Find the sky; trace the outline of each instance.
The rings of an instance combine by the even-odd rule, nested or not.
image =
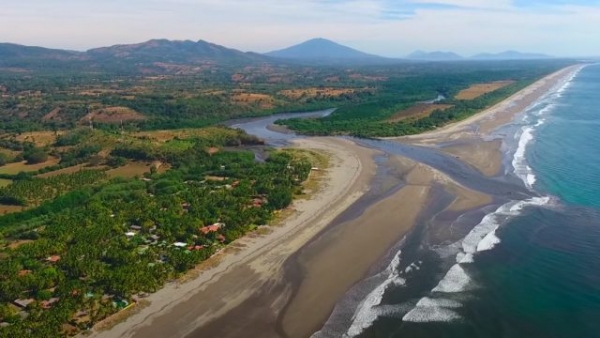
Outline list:
[[[509,50],[544,53],[556,56],[600,56],[600,0],[313,0],[0,0],[0,41],[56,48],[79,50],[118,44],[136,43],[155,38],[165,38],[175,40],[204,40],[244,51],[265,52],[283,48],[316,37],[326,38],[369,53],[392,57],[400,57],[416,50],[432,51],[436,50],[453,51],[466,56],[482,52],[498,52]]]

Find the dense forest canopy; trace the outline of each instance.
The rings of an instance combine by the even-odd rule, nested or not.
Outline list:
[[[232,145],[250,146],[261,142],[240,131],[218,128],[192,137],[177,137],[160,144],[145,139],[115,135],[100,131],[77,130],[60,136],[51,148],[56,151],[57,144],[76,144],[86,147],[102,139],[104,145],[113,143],[110,153],[105,155],[103,166],[83,167],[71,173],[60,173],[48,177],[35,173],[7,175],[14,182],[0,189],[0,205],[16,205],[24,207],[24,211],[0,216],[0,323],[0,337],[59,337],[66,334],[66,327],[72,332],[89,329],[93,324],[135,302],[146,293],[158,291],[167,280],[176,278],[244,234],[270,222],[277,211],[288,206],[295,195],[302,193],[302,182],[306,180],[313,164],[302,153],[271,150],[266,161],[258,162],[252,152]],[[145,173],[130,178],[111,176],[114,170],[141,161],[154,164]],[[87,163],[95,156],[93,151],[78,158]],[[169,170],[160,170],[161,166],[169,165]]]

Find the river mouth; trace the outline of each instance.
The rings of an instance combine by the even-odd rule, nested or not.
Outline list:
[[[285,113],[277,114],[266,117],[251,118],[232,120],[225,122],[224,125],[233,128],[242,129],[248,134],[256,136],[264,141],[268,146],[280,147],[287,146],[292,139],[301,137],[303,137],[285,128],[275,125],[275,121],[296,118],[300,118],[304,119],[326,117],[335,111],[335,107],[330,109],[310,112],[294,113]]]
[[[298,337],[305,336],[309,331],[299,335],[291,333],[289,324],[286,330],[286,309],[294,307],[294,295],[302,292],[303,284],[311,279],[307,266],[311,260],[327,250],[323,243],[335,243],[339,234],[349,230],[360,220],[364,220],[365,212],[393,200],[393,196],[407,187],[409,167],[400,167],[393,165],[398,158],[416,165],[433,168],[452,180],[452,185],[475,191],[482,196],[490,196],[490,202],[473,203],[474,207],[456,211],[448,210],[458,196],[447,184],[429,182],[428,195],[425,204],[421,207],[408,232],[388,243],[384,253],[371,263],[367,271],[349,287],[338,301],[329,319],[312,328],[309,332],[319,331],[314,337],[335,337],[342,333],[347,333],[359,309],[377,288],[389,278],[390,271],[395,274],[412,270],[410,278],[397,276],[410,286],[387,296],[386,301],[401,302],[419,297],[433,288],[455,262],[453,255],[459,250],[452,247],[453,243],[462,239],[491,211],[510,200],[523,200],[535,196],[511,175],[487,176],[453,156],[435,147],[428,147],[388,140],[359,139],[347,137],[340,137],[381,154],[372,158],[377,168],[367,191],[364,195],[285,262],[283,284],[292,288],[291,297],[276,321],[278,336]],[[233,128],[239,128],[264,140],[268,146],[281,147],[289,145],[291,140],[306,137],[269,128],[272,123],[289,115],[281,115],[230,124]],[[292,118],[316,118],[324,112],[292,114]],[[464,140],[444,144],[444,146],[465,144]],[[390,217],[404,217],[391,212]],[[439,253],[447,249],[446,255]],[[410,202],[397,200],[405,204]],[[395,223],[391,219],[390,227]]]

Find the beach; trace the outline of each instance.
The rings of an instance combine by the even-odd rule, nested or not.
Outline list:
[[[335,216],[343,211],[364,193],[375,170],[372,159],[373,151],[353,145],[350,141],[328,138],[295,140],[295,145],[303,149],[313,149],[326,152],[331,155],[331,166],[328,170],[326,183],[322,190],[309,200],[299,200],[294,202],[295,213],[281,225],[272,227],[272,232],[264,236],[243,238],[231,244],[236,252],[223,253],[211,259],[219,261],[215,267],[200,273],[197,278],[185,283],[171,283],[147,298],[149,305],[122,323],[107,331],[94,332],[90,337],[181,337],[225,313],[248,299],[272,279],[276,279],[283,261],[325,227]]]
[[[232,243],[228,249],[211,259],[214,266],[209,269],[202,267],[195,277],[184,283],[170,283],[161,290],[147,298],[149,305],[108,331],[93,331],[90,337],[308,337],[323,327],[332,313],[339,312],[346,322],[355,320],[358,303],[346,303],[348,310],[335,307],[358,282],[376,273],[388,264],[403,241],[414,235],[432,245],[450,243],[464,237],[486,215],[481,211],[501,202],[504,197],[465,183],[473,177],[491,184],[505,184],[493,181],[504,173],[503,135],[494,133],[501,126],[509,122],[573,72],[576,66],[564,69],[537,82],[491,108],[468,119],[425,134],[385,140],[391,146],[408,144],[431,150],[432,155],[443,156],[437,167],[375,146],[348,139],[332,138],[301,138],[293,140],[294,147],[323,151],[330,155],[332,165],[326,170],[323,188],[308,200],[298,200],[293,203],[294,214],[263,236],[249,236]],[[450,160],[460,162],[473,169],[473,173],[465,174],[447,171],[443,163]],[[355,330],[367,327],[371,319],[365,319]]]

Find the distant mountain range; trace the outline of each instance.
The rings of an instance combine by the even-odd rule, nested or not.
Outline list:
[[[479,54],[466,58],[458,54],[451,52],[438,51],[430,52],[417,51],[408,55],[407,58],[412,60],[435,61],[445,61],[468,60],[520,60],[543,59],[553,58],[552,57],[544,54],[530,53],[524,53],[516,51],[507,51],[499,53],[485,53]]]
[[[257,53],[245,52],[225,47],[204,41],[175,41],[163,39],[156,39],[136,44],[118,45],[93,49],[83,52],[61,50],[26,46],[7,43],[0,43],[0,68],[50,69],[57,68],[96,70],[132,71],[136,70],[147,72],[163,72],[168,65],[180,65],[191,67],[209,64],[252,64],[272,61],[269,57]],[[170,69],[179,72],[190,72],[180,67]]]
[[[451,61],[465,59],[456,53],[438,51],[429,53],[421,51],[413,52],[405,59],[393,59],[370,54],[324,39],[314,39],[283,49],[263,54],[244,52],[201,40],[197,41],[175,41],[163,39],[156,39],[136,44],[118,45],[93,49],[83,52],[72,51],[25,46],[7,43],[0,43],[0,68],[45,69],[60,69],[104,71],[109,70],[124,72],[128,71],[159,72],[198,72],[201,66],[212,65],[242,64],[247,65],[269,62],[294,62],[332,63],[396,63],[410,60],[433,61]],[[480,54],[467,59],[474,60],[505,60],[550,58],[545,55],[508,51],[496,54]]]
[[[300,60],[357,60],[371,62],[396,61],[405,60],[440,61],[473,60],[506,60],[529,59],[543,59],[552,57],[542,54],[523,53],[515,51],[510,51],[494,54],[485,53],[466,58],[453,52],[441,51],[428,52],[420,51],[416,51],[410,54],[404,59],[387,58],[363,52],[337,43],[333,41],[321,38],[317,38],[283,49],[263,54],[271,57]]]
[[[287,48],[267,53],[264,55],[277,58],[293,59],[316,60],[330,60],[334,59],[341,60],[381,60],[386,58],[362,52],[357,50],[323,38],[315,38]]]
[[[217,61],[221,60],[228,61],[234,60],[241,61],[265,61],[265,57],[257,53],[243,52],[201,40],[196,42],[188,40],[182,41],[174,41],[163,39],[157,39],[137,44],[119,45],[88,50],[86,54],[93,59],[111,58],[118,59],[157,62],[171,62],[194,63],[208,61]]]
[[[415,60],[439,61],[446,61],[461,60],[464,58],[456,53],[450,52],[439,51],[431,52],[415,51],[407,56],[408,59]]]

